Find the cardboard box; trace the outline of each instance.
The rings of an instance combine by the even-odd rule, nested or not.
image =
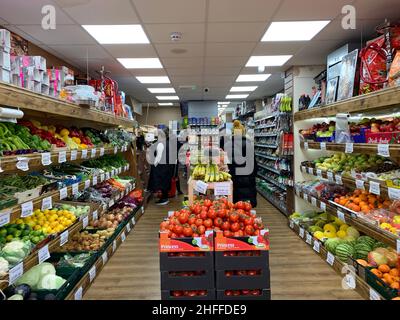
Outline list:
[[[188,252],[209,251],[213,251],[214,234],[212,230],[204,232],[206,233],[200,237],[192,238],[185,237],[183,238],[168,238],[168,232],[159,232],[159,252]]]
[[[41,93],[47,95],[51,94],[50,93],[50,88],[49,86],[42,83],[41,86]]]
[[[164,300],[215,300],[216,298],[216,293],[215,289],[205,289],[203,290],[207,290],[207,295],[201,296],[196,296],[192,297],[186,296],[175,297],[171,295],[171,291],[169,290],[162,290],[161,293],[161,299]],[[203,289],[198,289],[201,290]]]
[[[50,86],[50,81],[48,73],[44,71],[42,71],[41,74],[41,80],[42,84],[49,86]]]
[[[269,250],[269,229],[260,230],[260,236],[232,237],[228,237],[230,238],[224,236],[222,231],[217,231],[215,234],[214,244],[215,246],[215,251],[239,251],[262,250]]]
[[[0,29],[0,47],[4,50],[2,51],[10,52],[11,44],[11,32],[5,29]]]
[[[37,70],[44,71],[46,70],[46,60],[44,57],[38,56],[17,56],[14,58],[16,63],[20,65],[22,67],[35,67]]]
[[[250,295],[228,296],[225,294],[225,290],[217,290],[216,292],[216,296],[217,300],[271,300],[271,291],[268,289],[263,289],[260,295]]]
[[[201,270],[205,272],[201,275],[193,276],[177,276],[171,275],[170,271],[161,271],[161,290],[199,290],[199,288],[209,288],[214,290],[215,286],[215,280],[214,271],[212,268],[207,270]]]
[[[190,256],[180,256],[181,253],[160,252],[160,271],[191,271],[206,270],[210,270],[214,268],[214,252],[201,252],[185,253],[188,254],[193,254]]]
[[[216,270],[216,289],[224,290],[229,289],[235,290],[244,289],[259,289],[261,288],[266,289],[270,289],[270,272],[268,266],[264,266],[266,267],[259,269],[261,274],[252,276],[248,275],[238,275],[226,276],[225,272],[228,270]],[[245,270],[248,270],[247,266]]]
[[[240,255],[230,255],[229,252],[215,252],[215,270],[252,270],[269,268],[269,251],[263,250],[259,251],[252,251],[234,252]]]

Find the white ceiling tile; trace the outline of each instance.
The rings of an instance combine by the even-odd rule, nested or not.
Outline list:
[[[39,25],[18,25],[17,27],[26,33],[35,38],[40,42],[49,45],[84,45],[97,44],[95,40],[81,27],[76,25],[58,25],[55,30],[45,30]]]
[[[204,78],[203,85],[207,87],[225,87],[229,86],[235,81],[236,77],[236,75],[224,76],[219,76],[205,75]]]
[[[163,69],[129,69],[130,74],[131,74],[134,76],[166,76],[167,74],[165,70]]]
[[[11,24],[17,25],[22,24],[40,24],[44,16],[41,12],[43,6],[53,4],[51,0],[1,0],[0,7],[0,17],[7,21]],[[56,6],[56,21],[57,25],[68,24],[74,24],[74,21],[69,18],[65,13]]]
[[[204,45],[203,43],[193,44],[186,44],[182,43],[182,44],[177,43],[175,44],[155,44],[155,48],[161,58],[174,57],[174,58],[185,57],[202,57],[204,54]],[[178,54],[171,51],[173,50],[186,50],[186,52],[180,53]]]
[[[243,66],[248,61],[249,57],[250,56],[235,57],[230,56],[232,57],[227,56],[229,57],[206,57],[205,60],[205,67],[232,67]]]
[[[116,58],[149,58],[158,57],[152,45],[148,44],[114,44],[110,45],[102,45],[110,54]]]
[[[203,59],[200,57],[196,57],[192,58],[161,58],[161,61],[165,68],[196,68],[203,67],[204,63],[203,64]]]
[[[264,33],[266,26],[266,22],[256,22],[254,23],[209,23],[207,30],[207,42],[255,42],[259,41]]]
[[[192,85],[201,86],[202,84],[202,77],[200,76],[177,76],[171,75],[170,78],[171,82],[172,82],[174,87],[177,87],[183,85]]]
[[[201,76],[203,72],[203,68],[167,68],[167,72],[169,75],[178,76],[188,76],[192,75],[197,76]]]
[[[100,70],[102,66],[104,66],[106,71],[110,71],[111,72],[109,76],[114,79],[115,76],[126,76],[130,75],[129,71],[126,69],[116,61],[113,59],[89,59],[88,62],[88,67],[92,74],[96,76],[96,70]],[[80,66],[82,70],[86,70],[86,66],[87,62],[86,59],[72,59],[72,61]]]
[[[214,0],[210,0],[209,11],[209,22],[224,22],[247,21],[251,22],[260,21],[268,21],[276,10],[281,0]]]
[[[256,42],[240,42],[236,43],[207,43],[206,55],[212,57],[225,57],[246,56],[250,56],[250,55],[256,44]]]
[[[307,42],[301,41],[298,41],[294,42],[262,42],[258,43],[255,49],[252,53],[252,55],[292,55],[294,54],[302,48],[307,45]]]
[[[218,75],[236,75],[240,72],[241,68],[241,66],[233,67],[213,67],[207,66],[204,71],[205,71],[205,75],[209,76]]]
[[[266,66],[265,69],[264,73],[274,74],[283,72],[288,69],[288,66],[286,65],[282,66],[276,66],[272,67]],[[258,72],[258,68],[256,67],[245,67],[241,70],[240,74],[257,74]]]
[[[132,2],[135,6],[141,19],[145,23],[190,23],[205,22],[206,0],[170,0],[166,1],[152,0],[132,0]]]
[[[112,1],[106,0],[76,1],[66,0],[55,0],[66,13],[79,24],[137,24],[139,21],[129,0],[114,0]]]
[[[63,55],[71,59],[84,59],[88,56],[89,59],[97,59],[110,58],[110,56],[101,46],[97,45],[90,45],[86,46],[78,45],[67,45],[69,46],[61,45],[53,45],[49,47],[59,53],[59,55]]]
[[[399,0],[381,0],[377,1],[371,0],[357,0],[355,4],[357,19],[380,19],[384,20],[386,17],[390,21],[394,22],[398,21],[399,17]]]
[[[182,34],[182,38],[178,43],[191,43],[204,42],[205,36],[205,23],[179,24],[170,23],[166,24],[147,24],[144,26],[147,34],[150,39],[152,43],[171,43],[170,36],[172,32],[179,32]]]

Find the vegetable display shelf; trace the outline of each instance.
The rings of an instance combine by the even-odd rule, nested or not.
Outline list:
[[[272,197],[264,192],[264,191],[259,188],[257,188],[258,193],[267,200],[275,207],[284,214],[286,215],[288,214],[286,206],[283,205],[277,201],[275,197]]]
[[[66,296],[65,300],[81,300],[83,296],[87,291],[97,276],[122,243],[126,240],[126,236],[132,231],[142,215],[143,215],[143,206],[137,207],[135,213],[134,211],[133,217],[124,222],[122,229],[115,237],[106,248],[102,250],[104,252],[98,258],[93,265],[89,267],[89,271],[78,281],[74,288],[71,289],[70,293]]]
[[[317,254],[333,268],[339,275],[343,277],[342,283],[348,284],[355,285],[354,291],[355,290],[365,299],[383,300],[384,298],[377,292],[372,288],[358,275],[356,273],[348,264],[341,261],[331,254],[329,254],[330,258],[328,260],[328,252],[319,240],[315,239],[312,235],[293,221],[289,219],[289,226],[304,242],[310,246],[313,251]]]
[[[273,184],[283,190],[286,190],[287,188],[286,186],[279,183],[274,180],[263,175],[259,173],[257,173],[257,175],[264,179],[264,180]]]
[[[384,89],[355,97],[331,104],[321,108],[316,108],[309,110],[301,111],[294,113],[294,120],[298,121],[315,118],[331,116],[334,116],[339,113],[346,113],[359,112],[357,113],[368,111],[380,110],[392,107],[398,107],[400,104],[400,87],[395,87]]]
[[[101,157],[101,156],[114,154],[126,151],[125,147],[121,148],[115,147],[100,147],[89,148],[84,151],[80,150],[66,151],[56,151],[40,153],[24,154],[23,155],[7,156],[0,157],[0,174],[4,174],[17,172],[21,172],[21,170],[17,168],[17,164],[22,161],[26,162],[27,164],[23,171],[26,172],[42,169],[47,166],[53,164],[57,164],[63,158],[69,162],[82,162],[89,159]]]
[[[74,185],[72,185],[61,189],[48,192],[33,200],[5,209],[0,212],[0,220],[8,223],[22,217],[30,216],[34,210],[42,208],[42,203],[47,202],[54,203],[65,198],[73,194],[74,190]],[[90,185],[94,185],[105,180],[108,176],[112,177],[122,173],[128,171],[130,167],[129,163],[128,165],[113,170],[97,176],[95,176],[88,180],[90,181],[90,184],[86,182],[79,182],[77,191],[87,189]]]
[[[30,269],[38,264],[40,260],[39,256],[46,252],[51,253],[56,251],[60,247],[61,247],[70,240],[73,236],[79,232],[92,222],[100,218],[102,214],[106,212],[108,208],[112,206],[114,203],[134,189],[134,188],[131,184],[123,191],[118,194],[113,198],[109,201],[108,205],[100,206],[92,205],[91,210],[88,215],[81,217],[79,221],[78,221],[67,229],[62,232],[33,252],[28,256],[19,264],[14,268],[18,268],[22,272],[21,275]],[[0,282],[0,289],[5,289],[8,285],[9,277],[8,275],[0,279],[2,281],[8,281],[6,282]],[[14,272],[11,268],[10,273]]]
[[[68,102],[55,98],[41,94],[35,93],[29,90],[5,83],[0,83],[0,105],[18,108],[27,113],[40,114],[44,114],[57,118],[82,119],[86,122],[96,123],[103,126],[118,126],[131,127],[134,125],[134,121],[105,112],[81,107],[77,104]]]
[[[371,223],[369,223],[364,219],[357,216],[355,212],[352,212],[345,208],[334,205],[321,200],[307,193],[303,192],[298,192],[296,189],[296,195],[301,198],[310,203],[314,206],[332,215],[337,217],[342,220],[344,220],[347,224],[351,225],[363,233],[394,248],[398,246],[400,242],[400,238],[395,235],[388,232]]]
[[[312,142],[308,141],[304,142],[302,140],[301,144],[301,148],[304,150],[310,149],[321,150],[325,149],[329,151],[333,151],[346,152],[346,143],[329,143],[331,142],[322,143],[322,149],[320,142]],[[374,154],[378,154],[378,149],[381,145],[377,144],[367,143],[352,143],[353,153],[361,153]],[[388,144],[388,151],[391,157],[400,158],[400,144]]]

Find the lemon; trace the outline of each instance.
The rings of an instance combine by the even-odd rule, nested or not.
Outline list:
[[[37,231],[41,230],[41,226],[39,225],[35,225],[33,229],[36,231]]]

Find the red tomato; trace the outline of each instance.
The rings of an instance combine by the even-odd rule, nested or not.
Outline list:
[[[246,273],[250,276],[254,276],[257,275],[257,271],[255,270],[250,270]]]
[[[244,204],[244,208],[242,208],[246,211],[250,211],[252,208],[252,206],[250,202],[245,202]]]
[[[239,219],[239,215],[235,212],[234,212],[230,214],[229,217],[230,221],[233,222],[237,222]]]
[[[178,218],[179,222],[182,224],[184,224],[188,222],[189,217],[188,213],[184,212],[186,213],[181,213]]]
[[[196,215],[195,214],[191,214],[189,217],[188,222],[190,225],[195,224],[196,219]]]
[[[211,228],[213,224],[213,221],[210,219],[206,219],[203,224],[205,224],[203,225],[207,228]]]
[[[235,206],[236,209],[244,209],[244,202],[242,201],[240,201],[236,203]]]
[[[173,238],[177,238],[178,237],[176,233],[172,233],[170,237]]]
[[[224,230],[223,233],[224,237],[231,237],[232,235],[231,231],[227,230]]]
[[[182,234],[183,230],[183,227],[180,225],[175,225],[174,228],[174,230],[173,230],[175,234],[179,235],[178,236]]]
[[[199,228],[197,229],[199,234],[202,235],[205,233],[205,228],[206,230],[205,226],[201,225],[197,227]]]
[[[251,290],[251,294],[255,296],[257,296],[261,295],[261,290]]]
[[[201,205],[201,211],[208,211],[208,207],[203,205],[202,207]]]
[[[227,277],[231,277],[233,275],[232,271],[225,271],[225,276]]]
[[[258,229],[257,228],[254,232],[254,233],[255,236],[259,236],[260,234],[260,230]]]
[[[242,295],[249,295],[250,294],[250,290],[242,290]]]
[[[223,222],[221,218],[218,217],[214,219],[214,226],[219,227],[221,226]]]
[[[245,233],[250,236],[252,236],[254,233],[254,229],[252,225],[247,225],[245,228]]]
[[[192,237],[198,237],[201,236],[197,233],[193,233]]]
[[[203,219],[199,219],[201,218],[197,219],[196,218],[195,225],[197,226],[201,226],[203,223]]]
[[[251,218],[249,217],[245,219],[244,223],[246,226],[251,225],[249,226],[253,226],[254,222],[254,218]]]
[[[180,213],[179,211],[175,211],[174,214],[175,217],[179,217]]]
[[[217,212],[217,216],[221,218],[225,218],[227,213],[226,214],[226,210],[224,209],[219,209]]]
[[[244,235],[244,234],[243,230],[239,230],[238,233],[239,233],[239,237],[243,237]]]
[[[244,222],[246,218],[247,219],[248,218],[247,215],[246,215],[242,213],[243,214],[239,214],[239,220],[240,222]]]
[[[246,215],[246,212],[242,209],[237,209],[236,212],[238,215]]]
[[[177,297],[179,297],[183,295],[183,292],[181,291],[176,290],[172,291],[172,296]]]
[[[207,217],[211,219],[215,219],[216,217],[216,213],[214,209],[212,208],[211,207],[207,213]]]
[[[200,218],[204,220],[207,219],[207,212],[205,211],[201,211],[200,216]]]
[[[161,222],[160,226],[160,230],[161,230],[163,231],[168,229],[169,227],[169,222],[165,221]]]
[[[212,203],[211,200],[207,199],[205,199],[204,202],[204,206],[209,207],[213,204]]]
[[[233,290],[233,296],[239,296],[241,294],[240,290]]]
[[[232,232],[236,232],[239,231],[240,227],[239,223],[235,222],[231,224],[231,228],[230,228]]]
[[[233,293],[232,290],[225,290],[225,296],[232,296]]]
[[[223,222],[223,223],[221,227],[222,230],[229,230],[230,228],[230,223],[227,221]]]
[[[240,233],[238,232],[234,232],[234,237],[239,237],[240,235]]]

